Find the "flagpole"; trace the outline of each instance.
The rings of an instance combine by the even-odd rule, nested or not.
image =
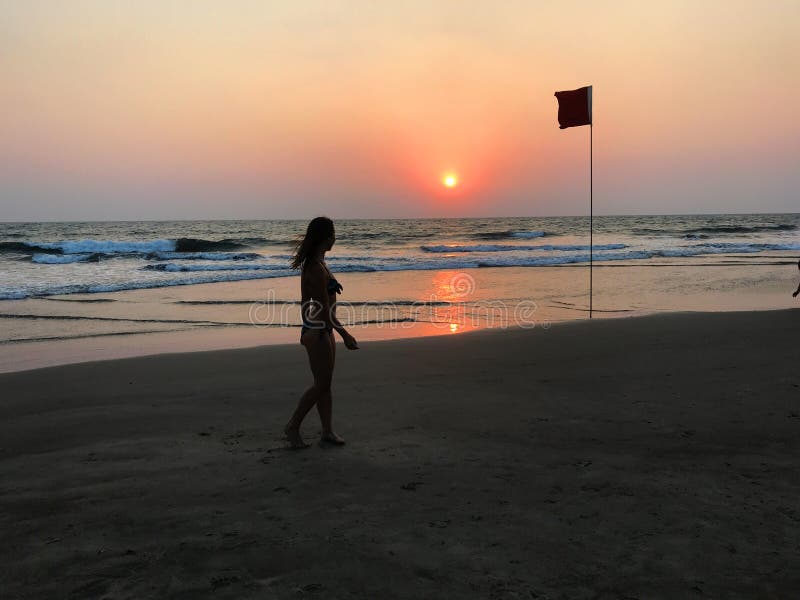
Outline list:
[[[590,122],[590,300],[589,304],[590,308],[589,313],[590,320],[592,317],[592,297],[593,293],[592,286],[593,260],[593,198],[592,200],[593,192],[593,126]]]

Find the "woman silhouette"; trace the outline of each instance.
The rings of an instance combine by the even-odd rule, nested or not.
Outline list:
[[[305,236],[296,246],[291,262],[292,269],[301,269],[301,305],[302,325],[300,341],[307,351],[314,382],[303,394],[294,413],[284,429],[290,448],[297,449],[311,446],[302,439],[299,429],[304,418],[313,405],[317,405],[322,427],[321,441],[342,445],[346,442],[332,430],[332,404],[331,385],[335,359],[336,346],[333,329],[340,334],[347,348],[352,350],[359,349],[355,338],[346,331],[335,315],[336,294],[342,292],[342,287],[333,276],[324,261],[325,253],[331,249],[335,241],[334,223],[328,217],[316,217],[309,223]]]

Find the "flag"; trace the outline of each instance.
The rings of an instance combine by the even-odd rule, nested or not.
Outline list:
[[[556,92],[554,94],[559,104],[558,115],[558,119],[561,130],[570,127],[586,125],[591,125],[592,121],[592,86],[587,86],[573,90]]]

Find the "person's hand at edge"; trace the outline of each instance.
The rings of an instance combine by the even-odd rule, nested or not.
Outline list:
[[[359,349],[356,339],[350,334],[346,333],[343,337],[344,343],[347,349],[354,350]]]

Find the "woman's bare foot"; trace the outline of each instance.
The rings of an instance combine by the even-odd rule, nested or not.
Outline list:
[[[321,438],[321,442],[327,442],[332,443],[338,445],[345,445],[345,440],[339,436],[339,435],[332,431],[327,432],[323,432]]]
[[[288,443],[288,447],[291,449],[301,449],[310,447],[311,444],[306,443],[302,438],[300,434],[299,429],[293,429],[286,427],[288,428],[284,428],[285,438]]]

